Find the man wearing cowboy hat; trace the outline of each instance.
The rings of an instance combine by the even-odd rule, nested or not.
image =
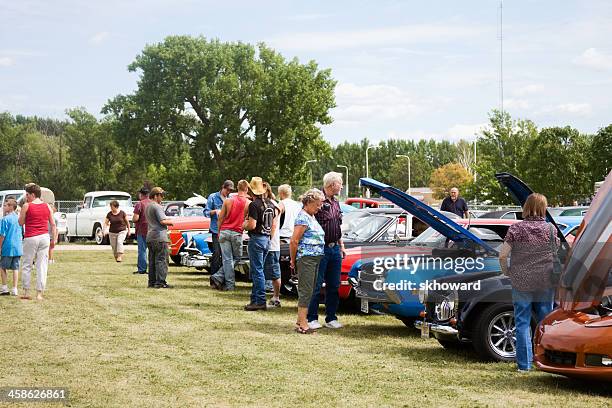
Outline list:
[[[248,231],[249,235],[248,251],[249,255],[251,277],[253,283],[250,303],[245,306],[246,311],[266,310],[266,303],[265,280],[264,268],[265,260],[269,247],[275,216],[275,207],[271,201],[264,197],[266,190],[260,177],[252,177],[249,186],[255,198],[249,205],[248,210],[248,217],[244,224],[244,229]]]

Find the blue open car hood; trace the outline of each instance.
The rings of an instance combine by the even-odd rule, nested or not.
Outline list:
[[[526,201],[528,196],[533,193],[533,190],[521,180],[515,176],[509,173],[501,172],[494,175],[502,186],[506,187],[512,198],[514,199],[515,203],[522,207]],[[546,220],[557,228],[557,234],[562,243],[567,243],[565,237],[553,218],[547,210],[546,216]]]
[[[496,250],[463,227],[454,222],[443,214],[420,201],[396,188],[390,186],[370,178],[360,178],[360,185],[369,188],[400,207],[427,224],[446,237],[455,242],[461,243],[465,246],[470,246],[470,244],[481,247],[488,252],[495,255],[499,254]]]

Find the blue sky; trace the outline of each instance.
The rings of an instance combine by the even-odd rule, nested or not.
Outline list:
[[[489,110],[499,107],[499,0],[459,1],[261,1],[130,0],[81,1],[0,0],[0,111],[63,118],[66,108],[83,106],[96,115],[110,97],[135,90],[137,75],[125,69],[145,45],[162,41],[165,36],[177,34],[202,35],[224,41],[265,42],[288,58],[297,56],[301,61],[316,60],[322,68],[331,68],[338,85],[336,91],[337,108],[332,111],[334,123],[322,128],[324,136],[333,145],[347,140],[403,138],[470,139],[486,124]],[[504,106],[513,117],[533,119],[539,127],[569,125],[590,133],[612,122],[612,0],[517,0],[504,2]]]

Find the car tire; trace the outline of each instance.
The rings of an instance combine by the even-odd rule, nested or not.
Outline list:
[[[181,256],[177,254],[178,255],[170,255],[171,260],[172,260],[175,265],[180,266],[181,264]]]
[[[501,361],[505,362],[514,361],[516,354],[514,316],[513,306],[510,304],[493,304],[481,311],[478,321],[475,324],[475,329],[473,333],[472,342],[473,348],[483,360],[490,361]]]
[[[99,245],[108,245],[109,243],[109,238],[103,234],[103,229],[101,225],[99,224],[95,224],[93,234],[94,232],[94,238],[95,242]]]

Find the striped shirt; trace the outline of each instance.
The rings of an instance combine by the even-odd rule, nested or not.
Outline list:
[[[341,239],[341,232],[342,214],[340,208],[339,201],[333,197],[330,198],[326,196],[321,208],[314,216],[323,229],[325,236],[325,244],[336,243]]]

